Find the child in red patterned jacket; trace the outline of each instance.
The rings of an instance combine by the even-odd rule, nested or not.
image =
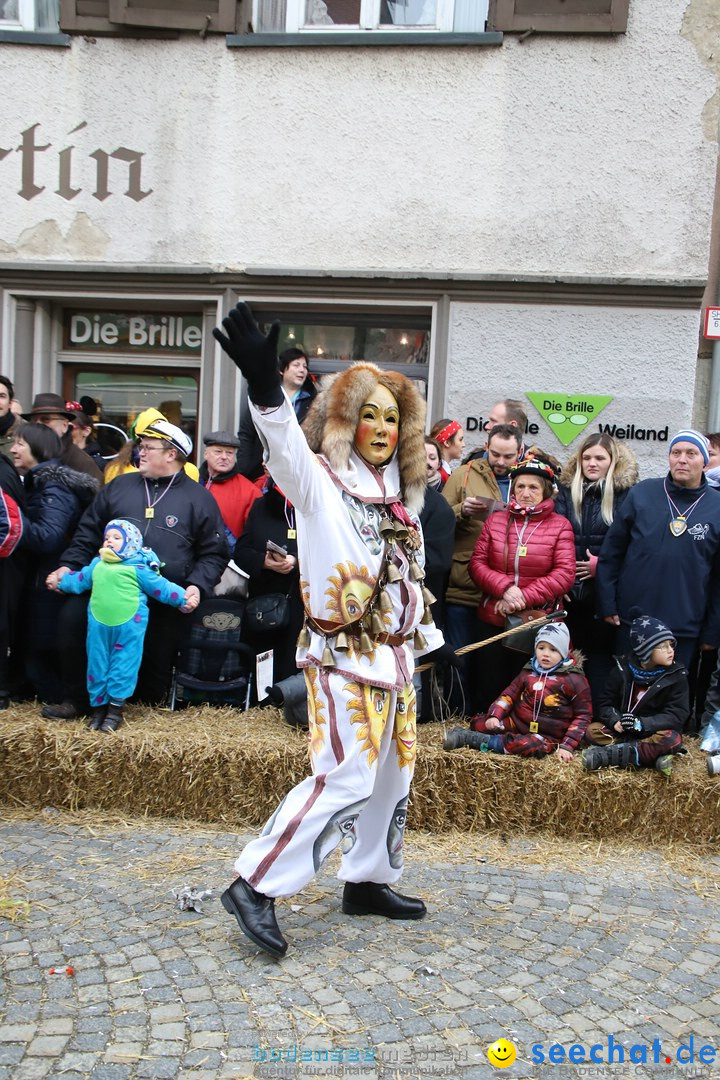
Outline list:
[[[562,623],[549,623],[538,631],[535,641],[534,656],[507,688],[490,707],[485,717],[475,717],[471,722],[471,730],[459,728],[450,730],[445,737],[444,749],[463,747],[539,758],[556,751],[561,762],[570,762],[592,718],[592,705],[589,684],[571,651],[568,628]]]

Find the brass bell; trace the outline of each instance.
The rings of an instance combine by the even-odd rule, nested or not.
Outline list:
[[[424,603],[428,606],[436,602],[436,598],[429,589],[424,585],[421,590]]]
[[[410,575],[413,580],[417,582],[424,580],[425,576],[424,570],[420,568],[416,561],[413,559],[410,564]]]
[[[384,589],[379,592],[379,607],[381,611],[388,612],[393,610],[392,600],[386,591]]]
[[[390,561],[387,566],[387,579],[388,583],[396,583],[403,580],[403,575],[395,564]]]
[[[418,628],[414,631],[413,642],[413,648],[417,650],[423,650],[427,648],[427,641],[420,629]]]
[[[393,526],[395,538],[402,542],[408,538],[409,533],[406,525],[402,522],[397,521]]]
[[[307,626],[303,626],[297,638],[296,647],[300,649],[305,649],[309,648],[311,641],[310,633]]]
[[[322,654],[321,665],[324,667],[334,667],[335,663],[333,655],[329,645],[326,644]]]
[[[385,631],[385,626],[382,619],[377,611],[373,610],[371,613],[370,618],[369,630],[372,635],[377,635]]]
[[[431,610],[427,605],[424,610],[423,615],[420,621],[422,625],[428,625],[434,622],[433,617]]]
[[[337,635],[335,641],[335,648],[339,651],[348,651],[350,646],[348,636],[345,631],[340,631]]]
[[[387,515],[383,515],[380,520],[378,528],[381,536],[387,538],[394,535],[395,530],[393,522]]]
[[[359,642],[359,651],[364,654],[368,654],[372,653],[374,648],[373,643],[369,635],[363,630],[360,635]]]

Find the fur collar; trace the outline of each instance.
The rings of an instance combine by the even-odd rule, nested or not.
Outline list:
[[[34,489],[41,490],[51,483],[56,483],[65,487],[79,499],[83,507],[88,505],[97,493],[100,487],[99,482],[88,474],[79,472],[54,460],[51,460],[33,467],[27,474],[25,480],[25,486],[28,491]]]
[[[637,461],[631,450],[621,442],[617,441],[617,460],[613,478],[613,486],[615,491],[623,491],[633,487],[639,480],[639,470]],[[562,470],[559,481],[562,486],[570,488],[577,467],[578,455],[577,450],[568,460]]]
[[[384,466],[382,472],[396,464],[398,470],[401,499],[409,508],[418,512],[422,508],[426,483],[426,472],[424,442],[425,403],[410,379],[398,372],[387,372],[366,361],[354,364],[328,381],[315,399],[302,426],[309,445],[313,451],[324,455],[334,473],[341,477],[347,475],[351,467],[351,456],[361,405],[378,383],[386,387],[396,398],[400,412],[400,424],[397,450],[389,465]]]

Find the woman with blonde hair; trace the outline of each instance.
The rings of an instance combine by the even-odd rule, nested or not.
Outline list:
[[[599,551],[608,529],[629,491],[639,480],[637,460],[628,448],[608,434],[597,432],[586,437],[577,452],[569,458],[561,473],[555,507],[556,512],[567,518],[573,527],[576,553],[576,581],[569,594],[568,621],[573,647],[586,655],[585,672],[589,680],[595,704],[611,669],[615,640],[615,628],[596,617],[595,575]]]

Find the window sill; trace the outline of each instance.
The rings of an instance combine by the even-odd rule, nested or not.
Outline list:
[[[323,33],[282,33],[232,34],[225,37],[228,48],[243,47],[273,48],[278,47],[317,47],[430,46],[479,46],[502,45],[504,35],[500,32],[453,32],[449,33],[427,32],[338,31]]]
[[[66,47],[70,45],[71,39],[68,34],[45,31],[22,31],[0,30],[0,43],[46,46]]]

